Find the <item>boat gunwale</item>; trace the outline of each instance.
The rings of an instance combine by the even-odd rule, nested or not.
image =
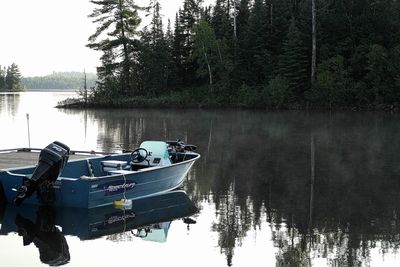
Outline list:
[[[84,154],[93,155],[108,155],[123,154],[127,153],[127,151],[119,152],[108,152],[89,150],[91,151],[77,150],[70,150],[69,153],[69,155],[74,155],[79,154],[86,155]],[[32,148],[20,147],[20,148],[0,149],[0,154],[3,153],[21,152],[32,153],[37,153],[42,151],[44,149],[38,148]]]
[[[137,174],[142,173],[146,173],[154,171],[162,170],[185,164],[196,161],[197,160],[201,157],[200,154],[194,152],[190,152],[195,155],[195,157],[190,159],[169,165],[163,166],[155,166],[141,169],[137,171],[132,171],[131,173],[123,174],[115,174],[100,176],[89,176],[82,178],[83,177],[76,178],[72,178],[77,180],[92,181],[97,181],[101,179],[121,177],[126,176],[128,177]],[[61,176],[59,178],[69,178],[71,177]],[[86,159],[78,159],[74,161],[84,160]]]
[[[132,173],[126,174],[117,174],[98,176],[88,176],[83,178],[81,177],[76,178],[72,177],[64,176],[59,175],[58,179],[68,179],[88,181],[94,181],[111,177],[125,176],[129,176],[133,174],[140,173],[145,173],[153,171],[160,170],[181,165],[198,160],[202,156],[196,152],[190,151],[190,155],[191,154],[195,155],[195,157],[190,159],[175,163],[165,166],[155,166],[141,169],[137,171],[132,171]],[[74,159],[67,162],[67,164],[70,162],[85,161],[91,159],[106,158],[113,155],[126,155],[131,153],[110,153],[106,155],[96,155],[96,156],[79,159]],[[12,168],[0,169],[0,172],[6,172],[12,175],[24,175],[20,174],[12,173],[13,170],[25,169],[30,168],[35,168],[37,165],[28,165],[24,166],[16,167]],[[38,152],[26,151],[18,151],[21,152],[36,153]],[[8,150],[11,151],[16,151],[14,150]],[[1,152],[3,150],[0,150],[0,154]]]
[[[128,153],[109,152],[105,152],[89,151],[71,150],[69,154],[70,155],[79,155],[83,156],[83,158],[78,158],[72,159],[67,162],[73,162],[83,160],[93,159],[110,156],[115,155],[123,154],[127,154]],[[0,149],[0,155],[2,154],[15,153],[32,153],[40,155],[38,154],[44,149],[36,148],[26,148],[22,148]],[[38,165],[37,164],[34,164],[30,165],[25,165],[16,167],[4,168],[0,168],[0,172],[6,172],[14,170],[30,168],[34,168]]]
[[[15,170],[31,168],[34,168],[38,165],[23,165],[25,166],[20,166],[16,167],[6,168],[0,169],[0,172],[7,172]],[[68,160],[67,165],[70,162],[81,161],[83,160],[94,159],[108,156],[106,155],[99,155],[101,156],[85,157],[87,158],[78,159],[74,159]],[[36,153],[38,152],[20,151],[18,152]],[[67,178],[69,178],[68,176]]]

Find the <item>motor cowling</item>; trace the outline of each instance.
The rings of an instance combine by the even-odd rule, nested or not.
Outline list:
[[[175,140],[177,141],[169,141],[165,142],[170,146],[168,147],[178,152],[195,151],[197,148],[197,146],[189,144],[186,144],[186,143],[179,139]]]
[[[57,179],[60,175],[68,160],[70,151],[69,147],[62,143],[57,141],[55,141],[43,149],[40,154],[38,164],[33,173],[31,177],[28,176],[24,178],[22,185],[16,189],[17,191],[17,195],[15,199],[15,204],[20,205],[23,201],[23,200],[31,196],[34,192],[38,192],[39,201],[43,202],[42,200],[49,196],[44,195],[47,191],[51,189],[53,184]]]

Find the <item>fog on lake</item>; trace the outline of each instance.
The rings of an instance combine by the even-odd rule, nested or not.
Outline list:
[[[398,114],[359,112],[207,110],[163,109],[106,109],[84,110],[55,109],[56,102],[72,96],[73,92],[25,92],[13,94],[0,93],[0,149],[28,146],[27,116],[29,112],[30,142],[32,147],[42,148],[56,139],[76,150],[91,150],[111,152],[137,148],[143,140],[171,140],[180,139],[197,146],[202,157],[195,164],[183,187],[188,199],[199,211],[184,218],[177,218],[170,222],[165,240],[161,242],[150,241],[125,229],[87,240],[55,224],[67,246],[69,259],[64,263],[70,266],[122,264],[132,260],[131,265],[155,266],[161,264],[167,266],[307,266],[395,266],[400,242],[400,138],[400,118]],[[5,231],[5,226],[12,225],[17,212],[7,205],[0,213],[0,245],[10,250],[0,250],[0,263],[9,266],[39,266],[46,262],[34,244],[26,245],[17,231]],[[44,212],[38,208],[33,213],[39,216]],[[54,213],[71,214],[55,210]]]

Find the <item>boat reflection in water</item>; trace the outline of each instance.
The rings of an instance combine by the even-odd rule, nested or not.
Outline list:
[[[76,236],[82,240],[95,239],[104,236],[130,231],[136,237],[151,241],[165,242],[170,224],[174,220],[182,218],[186,224],[195,223],[190,217],[198,211],[194,204],[184,191],[177,190],[152,197],[134,200],[131,209],[118,209],[111,205],[92,209],[62,208],[57,208],[46,206],[24,205],[17,207],[13,205],[8,205],[3,208],[3,217],[0,213],[1,224],[0,235],[6,235],[10,233],[16,233],[23,238],[23,245],[27,246],[33,243],[39,250],[41,262],[52,266],[65,264],[69,262],[70,256],[68,245],[65,236],[69,235]]]
[[[15,217],[15,224],[17,228],[18,235],[23,237],[23,246],[29,245],[32,243],[39,249],[40,259],[43,263],[49,264],[51,266],[58,266],[67,263],[70,259],[69,248],[66,239],[55,223],[56,215],[55,211],[50,207],[45,207],[44,206],[36,208],[36,220],[32,221],[29,219],[18,213]]]

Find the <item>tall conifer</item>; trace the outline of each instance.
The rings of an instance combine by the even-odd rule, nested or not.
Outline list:
[[[122,56],[119,61],[120,67],[119,71],[120,77],[120,94],[125,96],[134,94],[135,93],[132,74],[135,62],[134,55],[134,51],[137,50],[137,43],[133,40],[136,34],[136,30],[140,22],[138,11],[139,7],[135,4],[133,0],[91,0],[90,2],[97,6],[89,16],[89,17],[94,19],[93,22],[100,25],[94,34],[89,37],[89,42],[88,47],[97,50],[103,51],[116,50],[117,54]],[[108,38],[102,40],[105,32]]]
[[[4,91],[6,87],[6,81],[5,83],[6,74],[6,70],[4,66],[4,70],[0,64],[0,91]]]
[[[164,35],[162,19],[160,11],[160,4],[156,0],[150,10],[152,18],[149,27],[145,27],[141,34],[141,48],[139,54],[139,60],[141,80],[143,88],[143,93],[150,94],[154,96],[161,94],[167,85],[166,77],[168,76],[167,71],[169,62],[168,45]]]
[[[22,91],[24,88],[22,84],[21,83],[21,75],[18,67],[15,63],[11,63],[13,64],[7,68],[5,80],[5,86],[7,91]]]
[[[248,30],[247,43],[248,41],[249,57],[248,68],[251,70],[248,74],[249,82],[258,84],[263,82],[265,78],[269,76],[271,71],[270,54],[267,48],[269,34],[267,26],[268,21],[266,14],[266,6],[263,0],[255,0],[253,5],[249,19]]]
[[[283,41],[282,47],[283,53],[280,58],[278,72],[287,78],[289,82],[289,86],[293,93],[298,97],[302,97],[303,92],[307,89],[308,81],[309,81],[308,70],[309,70],[307,56],[307,49],[302,40],[301,33],[297,27],[295,19],[293,18],[289,27],[289,30],[286,37]]]

